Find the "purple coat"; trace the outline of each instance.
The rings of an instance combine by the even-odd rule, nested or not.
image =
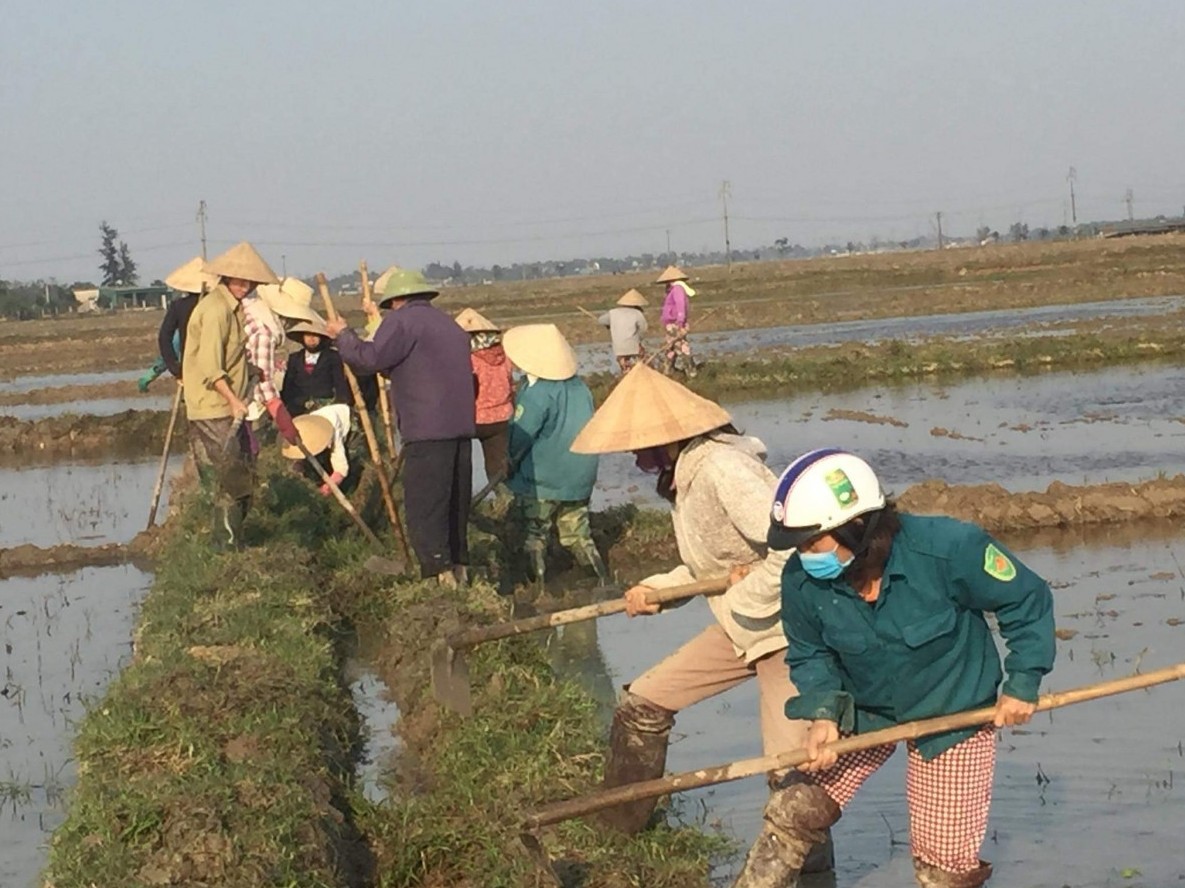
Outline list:
[[[687,293],[681,282],[673,282],[668,287],[662,309],[661,316],[662,325],[676,325],[684,328],[687,324],[689,304]]]
[[[362,373],[380,372],[389,375],[392,383],[391,400],[401,438],[406,442],[471,438],[475,435],[475,394],[470,358],[470,336],[448,315],[422,299],[411,299],[401,308],[386,313],[371,342],[365,342],[350,330],[344,330],[337,338],[338,351],[349,366]]]

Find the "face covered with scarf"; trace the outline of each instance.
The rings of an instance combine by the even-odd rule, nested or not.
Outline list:
[[[677,452],[671,453],[675,449],[672,445],[666,444],[634,451],[636,467],[645,473],[657,476],[656,485],[656,492],[670,502],[674,502],[674,469]]]

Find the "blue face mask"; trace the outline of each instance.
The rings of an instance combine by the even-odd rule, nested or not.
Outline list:
[[[837,554],[837,550],[833,549],[829,551],[816,553],[808,552],[799,552],[798,556],[805,572],[813,578],[827,580],[838,578],[854,559],[853,557],[841,562]]]

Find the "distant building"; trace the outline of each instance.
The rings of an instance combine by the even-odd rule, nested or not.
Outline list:
[[[169,288],[162,286],[128,287],[127,286],[109,287],[98,287],[97,304],[99,308],[114,310],[136,308],[152,308],[165,306],[170,292]]]

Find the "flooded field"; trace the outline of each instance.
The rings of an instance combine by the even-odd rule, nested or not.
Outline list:
[[[908,341],[937,336],[961,338],[984,338],[1021,335],[1029,336],[1074,333],[1079,324],[1107,319],[1138,318],[1169,314],[1185,309],[1185,295],[1159,298],[1110,300],[1066,305],[1048,305],[1029,308],[951,313],[745,329],[690,335],[693,348],[700,358],[773,347],[793,348],[854,342],[870,344],[894,339]],[[578,345],[582,372],[603,371],[614,368],[605,335],[605,343]],[[661,347],[661,330],[655,329],[648,338],[652,351]]]
[[[128,541],[143,529],[159,464],[154,461],[133,463],[69,464],[13,469],[0,469],[0,548],[29,544],[46,547],[64,543],[93,544]],[[169,484],[165,485],[159,515],[166,515]],[[174,470],[180,469],[182,459],[176,456],[171,463]]]
[[[68,414],[82,413],[99,416],[110,416],[130,410],[169,410],[171,405],[171,395],[143,395],[138,397],[101,399],[78,402],[71,401],[59,403],[39,404],[14,404],[0,408],[0,414],[9,415],[21,420],[32,421]]]
[[[74,779],[71,745],[73,726],[89,702],[98,699],[130,654],[136,607],[151,582],[151,576],[129,566],[84,569],[72,575],[0,580],[0,632],[5,650],[3,686],[0,690],[0,849],[0,883],[8,888],[32,888],[45,861],[47,841],[63,816],[65,795]]]
[[[1185,880],[1185,858],[1177,853],[1179,825],[1185,817],[1185,756],[1185,687],[1172,685],[1041,715],[1029,727],[1002,735],[992,818],[984,855],[1001,866],[996,882],[1026,888],[1101,888],[1114,885],[1165,886]],[[1058,661],[1047,688],[1063,690],[1179,661],[1185,638],[1185,583],[1177,560],[1185,557],[1185,537],[1122,538],[1112,534],[1044,534],[1036,539],[1007,541],[1055,586],[1057,623],[1069,638],[1059,642]],[[840,884],[882,888],[913,885],[908,845],[908,821],[903,794],[905,756],[899,752],[863,789],[835,831]],[[603,619],[597,636],[584,629],[583,644],[556,643],[557,658],[603,698],[706,627],[712,617],[701,601],[657,617]],[[684,712],[677,721],[667,769],[683,770],[761,754],[755,685],[749,684]],[[759,830],[766,789],[759,779],[689,794],[682,803],[683,816],[721,827],[747,844]]]
[[[23,375],[7,380],[0,380],[0,392],[5,394],[30,391],[35,389],[71,385],[90,385],[128,381],[137,379],[145,371],[141,370],[124,370],[32,375]]]
[[[803,451],[822,446],[840,446],[854,450],[878,467],[889,490],[897,492],[926,478],[940,478],[952,484],[997,483],[1012,491],[1043,489],[1054,480],[1074,484],[1140,480],[1185,471],[1185,369],[1168,366],[1111,369],[1094,373],[1054,372],[1038,376],[1002,375],[947,384],[921,383],[837,393],[800,395],[780,400],[725,404],[739,429],[762,439],[770,450],[769,464],[777,473]],[[658,505],[651,480],[633,468],[632,456],[613,455],[602,458],[594,507],[624,502]]]

